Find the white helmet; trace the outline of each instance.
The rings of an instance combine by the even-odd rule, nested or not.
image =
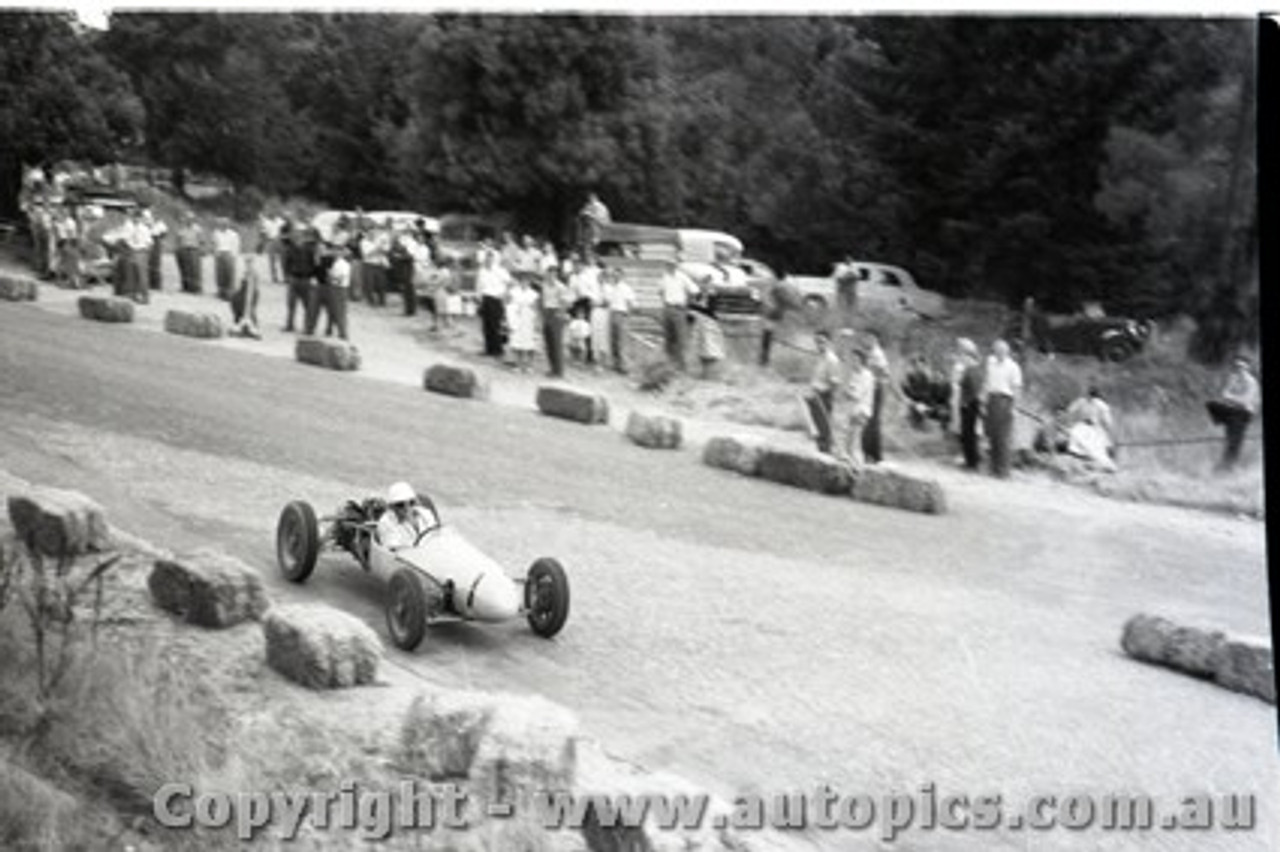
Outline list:
[[[395,505],[401,503],[410,503],[416,501],[416,494],[412,486],[405,482],[396,482],[388,488],[387,497],[387,501],[388,505]]]

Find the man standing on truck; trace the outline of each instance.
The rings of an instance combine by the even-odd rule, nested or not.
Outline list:
[[[594,247],[599,238],[600,226],[611,221],[611,213],[595,192],[591,192],[579,215],[579,223],[580,251],[584,258],[590,260],[594,258]]]

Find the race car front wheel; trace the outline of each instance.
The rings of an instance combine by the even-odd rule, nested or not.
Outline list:
[[[284,576],[292,582],[301,583],[307,579],[314,569],[319,548],[319,539],[316,516],[311,506],[304,501],[295,501],[288,504],[281,513],[277,530],[277,557],[279,566]]]
[[[527,618],[533,632],[544,638],[551,638],[563,628],[569,613],[570,595],[567,575],[559,562],[552,558],[542,558],[535,561],[529,571],[525,586],[525,604],[528,611]]]
[[[403,650],[412,651],[420,644],[425,634],[429,600],[423,579],[413,569],[403,568],[393,574],[389,584],[386,611],[388,629],[394,644]]]

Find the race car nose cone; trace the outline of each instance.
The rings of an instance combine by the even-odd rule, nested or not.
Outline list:
[[[520,601],[515,584],[506,576],[486,572],[480,576],[467,593],[467,608],[474,619],[488,621],[501,621],[515,617],[519,613]]]

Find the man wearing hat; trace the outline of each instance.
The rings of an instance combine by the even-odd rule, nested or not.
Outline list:
[[[1206,406],[1211,419],[1225,430],[1224,454],[1218,465],[1218,471],[1230,471],[1237,463],[1248,426],[1260,406],[1260,389],[1257,381],[1252,374],[1250,361],[1244,357],[1237,357],[1218,399],[1209,401]]]

